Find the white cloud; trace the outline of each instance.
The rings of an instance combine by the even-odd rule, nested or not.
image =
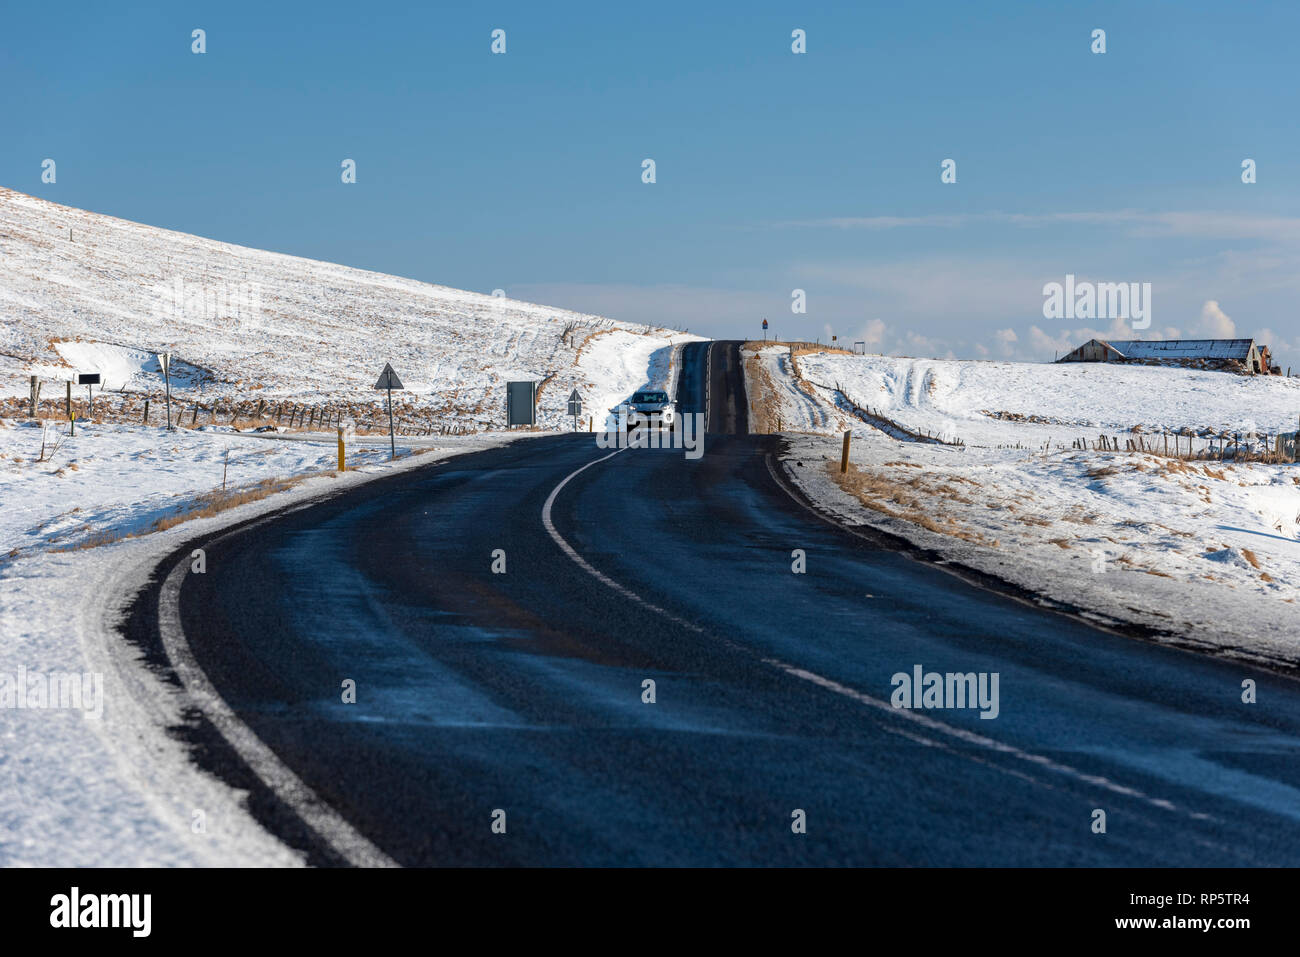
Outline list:
[[[1120,227],[1137,236],[1168,236],[1223,239],[1249,239],[1269,241],[1300,241],[1300,217],[1272,216],[1201,210],[1155,212],[1131,210],[1026,214],[995,211],[983,213],[903,216],[830,217],[822,219],[795,221],[778,224],[784,226],[882,231],[903,228],[928,228],[955,229],[970,225],[1003,224],[1026,228],[1039,228],[1051,226],[1087,226]]]
[[[1223,312],[1217,300],[1207,300],[1202,307],[1200,322],[1197,328],[1198,332],[1211,338],[1236,338],[1236,323]]]
[[[877,319],[871,319],[865,325],[857,336],[868,345],[877,345],[883,342],[887,327],[883,320]]]

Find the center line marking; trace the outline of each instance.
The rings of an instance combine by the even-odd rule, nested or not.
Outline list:
[[[1061,763],[1049,758],[946,723],[909,709],[894,708],[892,704],[805,669],[774,658],[759,657],[760,661],[787,674],[877,710],[908,721],[963,743],[1015,758],[1026,763],[1164,810],[1184,813],[1197,820],[1214,820],[1210,815],[1180,808],[1169,800],[1150,796],[1141,791]],[[597,580],[624,597],[690,631],[713,638],[751,657],[759,656],[754,650],[718,635],[711,635],[699,626],[680,617],[647,600],[592,566],[556,530],[552,517],[553,506],[561,490],[580,473],[626,450],[620,449],[577,468],[557,484],[546,499],[541,514],[543,524],[548,534],[572,561]]]

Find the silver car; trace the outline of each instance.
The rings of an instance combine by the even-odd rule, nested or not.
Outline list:
[[[642,390],[633,394],[630,399],[610,411],[625,417],[627,431],[631,431],[642,425],[655,426],[670,430],[675,427],[677,414],[676,403],[663,390]]]

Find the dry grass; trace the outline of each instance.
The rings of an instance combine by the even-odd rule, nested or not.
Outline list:
[[[1052,520],[1039,516],[1021,515],[1018,520],[1023,524],[1041,527],[1049,527],[1054,524]]]
[[[296,486],[310,476],[302,475],[288,478],[266,478],[252,486],[224,491],[217,490],[199,495],[194,500],[175,512],[155,520],[149,528],[150,532],[164,531],[191,519],[212,517],[230,509],[259,500]]]
[[[125,533],[114,528],[93,532],[75,543],[57,547],[53,551],[76,551],[94,548],[126,539],[169,529],[193,519],[212,517],[239,506],[264,499],[276,493],[296,486],[308,478],[323,475],[336,476],[338,472],[308,473],[292,477],[263,479],[254,485],[225,491],[217,490],[201,494],[176,510],[155,520],[144,532]]]
[[[748,351],[754,351],[773,346],[783,346],[790,350],[795,357],[808,354],[825,353],[849,355],[854,355],[851,349],[847,349],[836,346],[824,345],[802,341],[791,341],[770,339],[766,341],[760,340],[750,340],[745,342],[741,349]]]
[[[786,423],[779,423],[779,406],[775,386],[767,370],[756,355],[750,355],[745,360],[745,376],[750,385],[750,398],[748,411],[750,431],[758,433],[769,434],[778,431],[778,426]]]
[[[931,505],[906,490],[917,487],[920,476],[908,482],[900,482],[874,472],[864,471],[851,462],[847,473],[840,473],[838,462],[830,461],[826,465],[829,474],[841,488],[853,495],[867,507],[888,516],[909,522],[936,533],[996,548],[998,542],[962,525],[949,515],[936,518]]]

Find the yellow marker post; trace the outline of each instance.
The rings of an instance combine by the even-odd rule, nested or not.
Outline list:
[[[346,471],[345,456],[344,427],[337,427],[338,445],[338,471],[342,472]]]
[[[843,446],[841,468],[841,474],[846,473],[849,461],[850,439],[851,432],[845,431],[843,439]]]

